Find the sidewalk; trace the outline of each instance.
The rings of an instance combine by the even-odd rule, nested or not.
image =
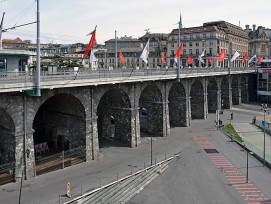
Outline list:
[[[258,127],[253,124],[247,123],[233,123],[233,125],[237,133],[241,136],[244,141],[244,145],[251,151],[255,154],[260,158],[263,159],[264,143],[264,133],[262,129]],[[271,138],[269,134],[265,132],[265,158],[267,163],[271,164]]]

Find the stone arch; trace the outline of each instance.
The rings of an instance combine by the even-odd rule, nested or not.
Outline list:
[[[169,99],[169,118],[170,124],[171,126],[182,127],[187,126],[187,120],[186,116],[187,108],[187,102],[186,91],[184,85],[181,83],[174,83],[170,89],[169,94],[168,101]]]
[[[239,97],[239,79],[238,75],[232,75],[231,82],[232,86],[231,84],[232,92],[232,104],[234,105],[238,105],[240,104]]]
[[[190,94],[191,98],[191,118],[194,119],[204,119],[204,89],[202,84],[200,80],[195,80],[191,86]]]
[[[16,146],[15,135],[15,125],[13,120],[12,119],[12,118],[4,109],[0,108],[0,165],[3,164],[14,162],[15,162],[15,150]]]
[[[229,89],[229,81],[227,76],[224,76],[221,81],[221,108],[224,109],[229,109],[230,107]]]
[[[107,90],[101,98],[98,105],[97,109],[98,123],[98,130],[99,146],[102,147],[109,145],[110,141],[119,142],[126,145],[130,146],[132,138],[131,137],[131,104],[130,99],[126,92],[119,88],[114,88]]]
[[[33,138],[35,147],[40,144],[47,143],[49,148],[48,154],[52,154],[57,153],[63,150],[68,150],[78,148],[85,148],[86,142],[86,115],[84,107],[80,100],[74,96],[70,94],[64,93],[59,93],[47,99],[39,108],[34,118],[33,123],[33,131],[34,129]]]
[[[208,103],[208,112],[213,113],[215,113],[218,108],[218,103],[217,105],[218,99],[218,87],[217,82],[215,78],[209,78],[207,89]]]
[[[146,132],[150,134],[157,135],[159,135],[163,133],[163,106],[161,90],[156,86],[154,85],[147,85],[143,90],[141,93],[139,100],[139,105],[141,112],[143,108],[147,110],[147,115],[145,121],[143,121],[142,114],[139,115],[141,115],[140,122],[141,130],[143,126],[146,128]],[[142,123],[145,122],[145,124]]]

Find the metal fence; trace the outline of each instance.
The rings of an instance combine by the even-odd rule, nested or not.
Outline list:
[[[59,153],[44,157],[36,157],[36,161],[35,159],[36,164],[35,168],[36,175],[39,175],[47,173],[61,169],[63,169],[69,166],[75,165],[79,163],[87,161],[86,160],[86,156],[85,145],[81,147],[75,148],[67,151],[63,151]]]
[[[42,71],[40,76],[41,82],[53,81],[64,80],[71,80],[94,79],[117,78],[143,76],[141,77],[148,76],[158,76],[173,75],[177,75],[177,69],[173,68],[169,68],[167,69],[163,68],[157,69],[158,68],[146,69],[112,69],[114,70],[103,69],[93,70],[89,69],[81,68],[77,71],[67,71],[63,70],[55,72],[46,71]],[[33,83],[35,79],[35,72],[1,72],[0,77],[0,84],[19,83]],[[181,68],[180,74],[185,76],[189,75],[213,73],[221,73],[228,74],[228,68],[220,67],[204,68],[206,67],[198,67],[196,68]],[[254,67],[238,67],[234,68],[231,68],[231,72],[239,71],[240,72],[251,72],[256,71]]]
[[[3,185],[14,181],[15,169],[15,162],[10,162],[12,163],[8,163],[6,164],[0,165],[0,185]]]

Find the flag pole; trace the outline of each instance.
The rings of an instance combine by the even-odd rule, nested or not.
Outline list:
[[[3,14],[0,26],[0,50],[2,50],[2,37],[3,27],[3,23],[5,12],[3,12]]]
[[[118,63],[117,54],[117,48],[118,50],[117,45],[117,32],[115,29],[115,63],[116,69],[118,67]]]
[[[180,15],[179,27],[178,32],[178,49],[180,46],[180,37],[182,26],[181,12]],[[180,56],[177,61],[177,81],[180,82]]]
[[[35,92],[36,96],[41,96],[40,83],[40,74],[41,70],[40,65],[40,59],[41,61],[40,56],[40,15],[39,4],[39,0],[37,0],[37,48],[36,65],[36,90]]]

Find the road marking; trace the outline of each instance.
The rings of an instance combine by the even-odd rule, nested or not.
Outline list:
[[[243,198],[243,200],[248,201],[247,204],[271,204],[271,202],[264,202],[268,200],[258,189],[258,188],[253,185],[250,181],[246,182],[246,178],[235,166],[235,165],[230,162],[226,156],[222,155],[218,152],[219,153],[209,153],[208,151],[207,155],[214,165],[222,172],[224,176],[228,181],[234,188],[234,189],[240,193],[241,198]],[[206,149],[216,149],[216,148],[206,137],[202,136],[194,136],[193,139],[201,148]],[[255,202],[249,202],[251,201],[257,201]]]

